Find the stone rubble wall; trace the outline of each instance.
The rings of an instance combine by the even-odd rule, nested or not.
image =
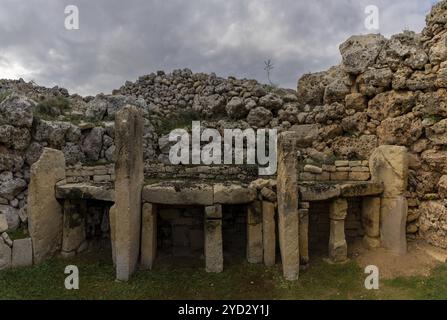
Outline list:
[[[66,183],[79,183],[83,182],[88,183],[110,183],[115,181],[115,171],[114,164],[103,165],[97,166],[84,166],[80,165],[70,166],[66,168]]]
[[[447,48],[447,0],[435,5],[427,18],[427,25],[421,33],[405,31],[388,39],[376,34],[353,36],[339,46],[343,63],[326,71],[301,76],[296,90],[277,88],[261,84],[254,80],[218,77],[214,74],[194,73],[187,69],[166,73],[162,71],[143,76],[134,82],[129,81],[110,95],[100,94],[94,97],[71,95],[63,88],[46,88],[20,80],[0,80],[0,181],[0,216],[7,216],[8,232],[24,227],[26,231],[27,186],[29,182],[30,166],[38,160],[43,148],[48,147],[63,151],[68,166],[79,164],[86,166],[106,165],[115,161],[114,122],[115,114],[128,103],[134,105],[142,111],[144,119],[143,141],[146,179],[154,177],[158,171],[160,178],[183,177],[218,179],[226,176],[242,180],[251,176],[250,172],[233,168],[216,170],[202,167],[194,169],[186,167],[177,170],[165,165],[168,133],[175,128],[190,128],[192,120],[202,120],[202,127],[215,128],[222,133],[224,128],[276,128],[279,132],[294,131],[298,133],[302,142],[297,156],[307,169],[302,172],[308,180],[322,181],[335,180],[367,180],[366,161],[378,145],[404,145],[409,153],[409,184],[405,195],[409,203],[407,231],[411,238],[422,237],[434,245],[446,248],[447,228],[446,202],[447,188]],[[113,181],[113,172],[105,174],[74,175],[68,179],[108,180]],[[336,161],[362,161],[360,166],[343,166],[351,169],[332,169]],[[264,186],[260,191],[262,199],[273,199],[274,190]]]

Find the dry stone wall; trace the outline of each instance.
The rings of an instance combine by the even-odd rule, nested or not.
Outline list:
[[[446,248],[447,224],[445,217],[447,186],[447,26],[447,1],[440,1],[427,17],[427,25],[421,33],[406,31],[388,39],[376,34],[351,37],[339,47],[343,63],[326,71],[301,76],[296,90],[276,88],[248,79],[222,78],[212,74],[195,73],[187,69],[166,73],[162,71],[143,76],[133,82],[129,81],[110,95],[100,94],[94,97],[71,95],[63,88],[46,88],[20,80],[0,80],[0,217],[6,218],[9,232],[22,227],[26,230],[28,185],[31,165],[37,161],[45,147],[62,150],[68,166],[67,182],[112,182],[115,174],[107,165],[115,160],[115,141],[114,118],[117,112],[127,104],[135,105],[144,116],[143,142],[145,178],[189,178],[251,180],[255,177],[249,167],[172,167],[165,162],[168,149],[167,134],[174,128],[190,128],[192,120],[202,120],[203,127],[214,128],[221,132],[226,128],[276,128],[279,132],[294,131],[299,135],[299,151],[297,155],[303,180],[328,181],[351,180],[364,181],[370,179],[367,160],[378,145],[397,145],[406,147],[409,152],[409,181],[403,196],[407,198],[409,208],[406,226],[408,238],[422,237],[435,245]],[[274,188],[262,186],[259,190],[260,198],[273,203],[277,200]],[[92,172],[84,172],[85,167],[96,167]]]

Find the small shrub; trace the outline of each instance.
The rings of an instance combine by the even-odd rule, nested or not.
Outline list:
[[[64,112],[70,109],[70,103],[68,99],[64,97],[53,97],[55,98],[51,98],[45,99],[38,103],[37,108],[36,106],[36,111],[38,114],[45,115],[52,117],[56,117],[60,115],[64,114]]]
[[[183,111],[172,117],[166,117],[162,119],[160,124],[157,129],[157,133],[164,135],[169,133],[175,129],[190,129],[192,125],[192,121],[199,121],[201,118],[200,114],[197,112],[189,110],[190,111]]]
[[[8,91],[4,91],[6,92],[1,92],[0,95],[0,103],[4,101],[10,94],[10,92]]]

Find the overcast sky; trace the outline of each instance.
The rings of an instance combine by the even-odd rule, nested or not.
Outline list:
[[[380,11],[380,33],[389,36],[407,29],[420,32],[425,24],[425,17],[435,0],[158,0],[0,0],[0,78],[20,78],[36,81],[39,85],[65,87],[72,93],[87,95],[101,92],[110,93],[112,89],[118,88],[127,80],[135,80],[139,76],[159,70],[171,71],[178,68],[189,68],[196,72],[213,72],[224,77],[231,75],[241,78],[254,78],[266,84],[264,61],[270,58],[273,62],[272,81],[281,86],[295,88],[298,79],[303,73],[323,70],[340,62],[339,45],[351,35],[370,33],[365,27],[365,8],[369,5],[376,5]],[[65,15],[64,10],[67,5],[75,5],[79,8],[80,30],[66,30],[64,26]]]

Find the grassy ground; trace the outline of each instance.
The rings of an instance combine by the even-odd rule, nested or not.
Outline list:
[[[152,272],[139,270],[129,283],[115,282],[114,277],[114,269],[110,263],[86,256],[69,260],[55,259],[36,267],[19,269],[0,272],[0,299],[262,299],[447,299],[447,266],[439,266],[429,278],[417,277],[388,280],[380,282],[380,290],[368,291],[363,286],[365,275],[354,261],[343,265],[330,265],[322,260],[313,261],[310,269],[302,273],[299,282],[289,283],[282,279],[279,266],[268,268],[258,265],[252,265],[242,262],[227,266],[222,274],[207,274],[203,269],[196,266],[174,267],[167,265],[159,265]],[[80,290],[65,290],[64,285],[64,268],[69,264],[78,265],[80,274]]]

